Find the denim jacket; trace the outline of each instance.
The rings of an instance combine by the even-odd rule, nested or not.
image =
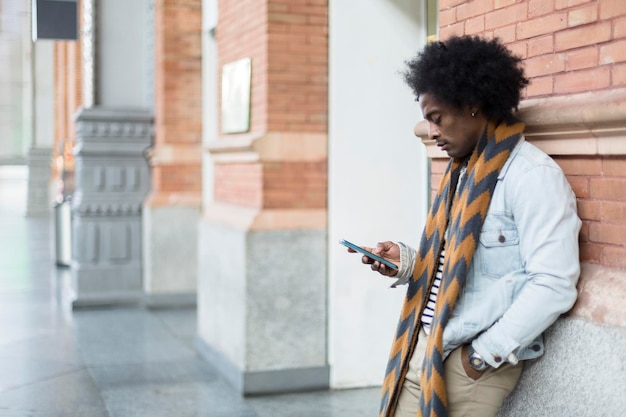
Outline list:
[[[471,341],[474,348],[491,366],[497,367],[506,362],[513,363],[542,356],[544,348],[541,334],[561,315],[572,307],[577,297],[576,284],[580,273],[578,236],[581,225],[576,208],[576,198],[560,167],[546,154],[522,138],[501,170],[480,235],[480,240],[469,269],[465,286],[460,293],[449,321],[444,329],[443,340],[445,356],[458,347]],[[401,243],[401,263],[398,278],[409,278],[412,272],[415,260],[415,250]]]

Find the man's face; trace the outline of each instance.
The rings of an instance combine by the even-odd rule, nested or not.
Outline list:
[[[474,110],[476,116],[472,116],[472,110],[469,106],[459,109],[441,102],[430,94],[426,93],[420,97],[420,103],[424,118],[429,122],[429,138],[435,140],[438,146],[452,158],[463,158],[469,155],[475,148],[479,139],[485,128],[487,122],[486,118]]]

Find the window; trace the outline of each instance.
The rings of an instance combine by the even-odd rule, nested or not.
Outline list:
[[[438,18],[439,0],[426,0],[426,20],[427,38],[427,42],[432,42],[438,40]]]

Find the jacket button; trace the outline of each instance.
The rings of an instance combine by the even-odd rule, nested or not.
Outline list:
[[[498,240],[500,243],[504,243],[506,240],[505,236],[501,234],[500,234],[498,238]]]
[[[503,359],[499,356],[495,356],[494,359],[494,360],[496,363],[500,363],[502,360]]]
[[[536,352],[540,351],[540,349],[541,349],[539,345],[535,344],[536,345],[532,345],[531,348],[532,350]]]

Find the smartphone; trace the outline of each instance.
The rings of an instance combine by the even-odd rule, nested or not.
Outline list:
[[[378,261],[382,263],[388,267],[398,271],[398,266],[381,257],[358,246],[346,240],[341,239],[339,243],[345,246],[363,254],[372,259]]]

